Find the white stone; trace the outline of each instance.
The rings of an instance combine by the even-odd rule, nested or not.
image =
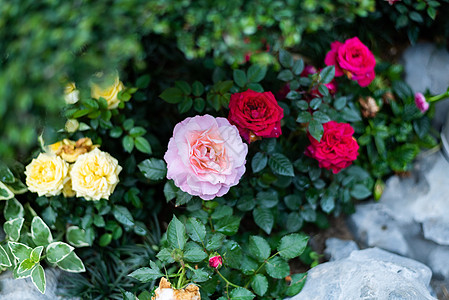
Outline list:
[[[326,244],[326,248],[324,252],[326,256],[330,261],[339,260],[347,257],[354,251],[360,250],[359,249],[359,248],[355,242],[351,240],[344,240],[337,238],[328,238],[325,243]]]

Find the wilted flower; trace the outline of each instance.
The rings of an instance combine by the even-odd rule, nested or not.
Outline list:
[[[155,291],[154,296],[150,299],[155,300],[200,300],[201,298],[198,286],[193,284],[189,284],[186,288],[182,289],[173,289],[167,279],[163,277],[160,281],[159,286]]]
[[[75,162],[78,157],[79,156],[85,153],[87,153],[98,147],[98,145],[93,145],[91,138],[80,138],[77,142],[67,139],[63,140],[48,146],[48,150],[53,153],[61,157],[66,161],[70,163]]]
[[[360,106],[361,104],[361,109],[362,115],[366,118],[374,118],[378,112],[379,111],[379,107],[376,102],[374,98],[370,97],[365,97],[367,98],[360,97],[359,100]]]
[[[429,104],[426,100],[426,99],[422,93],[417,92],[416,94],[415,92],[415,103],[417,107],[422,113],[426,112],[429,108]]]

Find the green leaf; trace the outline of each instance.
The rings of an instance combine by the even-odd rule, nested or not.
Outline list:
[[[24,260],[29,258],[33,249],[24,244],[16,242],[13,242],[9,241],[8,243],[8,247],[9,247],[13,256],[20,262],[22,262]]]
[[[121,290],[122,295],[123,299],[124,300],[135,300],[137,299],[135,295],[132,293],[128,291],[126,291],[122,289]]]
[[[31,236],[34,243],[38,246],[46,246],[50,243],[52,242],[53,238],[51,232],[49,228],[40,217],[36,216],[35,216],[32,221],[31,228]]]
[[[297,257],[302,254],[306,247],[309,237],[303,234],[293,233],[295,234],[286,235],[281,239],[277,249],[280,256],[288,260]]]
[[[65,271],[76,273],[85,272],[85,268],[83,263],[80,258],[76,255],[74,251],[73,251],[61,261],[57,263],[58,267]]]
[[[329,193],[326,191],[324,195],[322,197],[320,201],[320,205],[324,212],[328,213],[332,212],[335,207],[335,196],[330,193]]]
[[[164,276],[164,274],[157,267],[155,263],[150,267],[152,268],[147,267],[139,268],[127,276],[129,276],[140,281],[144,283],[153,281],[159,278]]]
[[[202,269],[194,269],[193,272],[194,273],[191,279],[192,281],[197,282],[204,282],[210,279],[210,277],[209,273],[204,270],[204,268],[200,268]]]
[[[254,209],[256,203],[255,202],[255,198],[254,200],[253,196],[247,195],[244,196],[239,198],[237,204],[237,208],[241,211],[249,211],[253,209]]]
[[[290,268],[287,262],[283,259],[278,256],[276,256],[266,262],[266,270],[269,276],[273,277],[271,278],[282,279],[286,277],[286,276],[290,275]]]
[[[255,223],[268,234],[270,234],[274,224],[274,217],[272,213],[269,209],[259,208],[257,208],[253,210],[253,215]]]
[[[340,110],[344,108],[346,106],[347,98],[348,97],[340,97],[336,99],[335,99],[334,103],[334,107],[336,110]]]
[[[129,153],[131,153],[134,148],[134,138],[128,135],[127,135],[123,137],[122,141],[122,145],[125,151]]]
[[[195,218],[189,218],[186,223],[186,230],[189,237],[194,241],[199,242],[203,242],[206,235],[206,227]]]
[[[316,110],[320,107],[322,103],[322,99],[320,98],[315,98],[310,101],[309,106],[311,109]]]
[[[266,166],[268,161],[268,158],[265,153],[259,152],[255,154],[251,162],[252,169],[254,173],[257,173],[263,170]]]
[[[298,115],[296,122],[301,123],[309,123],[312,118],[311,114],[307,111],[301,111]]]
[[[255,295],[247,289],[239,287],[234,289],[230,292],[230,299],[233,300],[251,300],[255,298]]]
[[[286,81],[285,82],[293,80],[294,76],[292,72],[289,70],[283,70],[278,74],[277,78],[282,81]]]
[[[227,216],[232,215],[233,211],[233,210],[230,206],[224,205],[223,205],[215,208],[214,212],[210,215],[213,220],[217,220]]]
[[[419,13],[415,11],[411,11],[409,15],[410,19],[411,19],[416,22],[421,23],[424,21],[422,17]]]
[[[4,183],[0,181],[0,200],[8,200],[14,198],[14,194]]]
[[[251,282],[251,286],[254,291],[257,295],[262,296],[267,292],[268,288],[268,281],[266,277],[264,275],[260,274],[257,274],[252,278]]]
[[[42,252],[44,248],[43,246],[39,246],[35,248],[34,248],[31,253],[30,256],[31,261],[35,263],[38,263],[40,260]]]
[[[28,189],[26,185],[21,181],[18,179],[12,183],[8,183],[7,185],[8,189],[16,195],[18,194],[22,194],[28,191]]]
[[[147,75],[140,76],[136,81],[136,87],[140,89],[142,89],[146,88],[149,84],[151,80],[151,79],[150,75],[146,74]]]
[[[167,233],[167,240],[169,244],[172,248],[177,248],[183,250],[187,240],[186,233],[186,229],[184,225],[179,221],[175,215],[174,215],[171,221],[168,226]]]
[[[300,293],[306,282],[307,274],[308,273],[297,273],[299,274],[294,274],[291,276],[292,278],[291,282],[289,287],[288,287],[286,292],[287,296],[291,296],[291,297],[295,296]]]
[[[280,49],[279,54],[279,60],[281,64],[284,68],[290,68],[293,66],[294,62],[292,55],[288,52],[283,49]]]
[[[243,70],[235,69],[233,72],[233,78],[235,82],[239,87],[243,87],[246,85],[247,81],[246,75],[244,71]]]
[[[264,79],[266,75],[267,71],[267,67],[265,66],[257,65],[254,65],[250,66],[247,72],[247,81],[253,83],[257,83]]]
[[[319,143],[321,139],[324,132],[324,130],[323,126],[319,121],[315,120],[311,120],[309,123],[308,128],[308,130],[311,136],[317,140]]]
[[[159,96],[161,98],[165,101],[169,103],[174,104],[179,103],[183,98],[183,91],[179,88],[175,87],[171,87],[163,91]]]
[[[101,247],[105,247],[111,243],[112,239],[112,234],[108,233],[104,233],[103,236],[102,234],[99,240],[99,244]]]
[[[304,63],[302,59],[298,59],[300,60],[296,60],[293,65],[292,70],[295,75],[299,75],[303,72],[304,68]]]
[[[183,101],[178,104],[178,112],[181,114],[188,112],[192,107],[193,103],[193,101],[191,97],[186,97]]]
[[[359,200],[369,197],[371,194],[371,190],[366,187],[365,185],[361,184],[356,184],[351,190],[351,196]]]
[[[335,66],[331,65],[324,68],[320,71],[320,78],[322,79],[319,81],[325,84],[326,84],[331,82],[335,76]]]
[[[200,113],[204,110],[206,103],[204,99],[202,98],[195,98],[193,106],[194,106],[195,111],[199,112]]]
[[[14,183],[15,179],[15,178],[13,174],[6,164],[0,161],[0,181],[9,184]]]
[[[191,262],[200,262],[207,258],[207,254],[204,252],[203,248],[194,242],[188,242],[186,245],[183,257],[186,261]]]
[[[192,91],[193,95],[197,97],[201,96],[204,92],[204,87],[202,83],[198,81],[195,81],[192,85]]]
[[[14,241],[18,241],[20,237],[20,233],[24,220],[24,218],[18,218],[4,222],[3,228],[8,237],[9,240]]]
[[[164,178],[165,178],[167,171],[167,167],[165,161],[161,159],[151,158],[145,160],[138,164],[138,168],[147,179],[154,180],[160,180]]]
[[[165,263],[170,264],[168,263],[173,263],[174,261],[173,257],[171,255],[171,251],[167,248],[163,248],[156,256],[159,260]]]
[[[67,228],[66,234],[66,238],[68,242],[72,245],[76,247],[85,247],[90,246],[90,245],[86,236],[86,234],[85,230],[80,228],[76,226],[69,226],[71,227]],[[98,215],[94,216],[97,217]]]
[[[250,236],[249,238],[249,242],[248,249],[249,253],[260,262],[262,262],[268,258],[270,256],[271,252],[271,248],[267,241],[263,238],[259,236]]]
[[[246,86],[250,89],[256,92],[257,92],[261,93],[265,91],[264,90],[262,86],[258,83],[250,83]]]
[[[183,81],[176,81],[175,84],[176,87],[180,89],[183,93],[185,95],[189,95],[191,92],[191,88],[189,84],[187,82]]]
[[[34,262],[29,258],[28,258],[24,260],[19,264],[17,271],[18,274],[20,274],[27,271],[31,270],[36,264],[36,262]]]
[[[12,265],[11,261],[9,257],[9,256],[4,248],[0,244],[0,266],[5,267],[11,267]]]
[[[118,205],[115,205],[112,212],[116,220],[121,223],[127,226],[134,226],[134,220],[132,215],[126,207]]]
[[[342,113],[342,115],[341,115],[345,121],[351,122],[355,122],[363,120],[362,119],[360,113],[354,109],[349,108],[351,107],[346,107],[341,111]]]
[[[278,175],[287,176],[291,176],[291,177],[295,176],[292,163],[290,161],[286,156],[280,153],[274,153],[269,157],[268,164],[273,172]]]
[[[286,228],[287,228],[289,232],[295,232],[299,230],[303,225],[303,220],[301,216],[296,212],[291,212],[287,217],[286,224]]]
[[[144,137],[140,136],[138,137],[136,137],[134,143],[135,143],[135,147],[141,152],[148,154],[152,154],[152,149],[149,143]]]
[[[219,233],[215,233],[207,237],[206,248],[208,251],[212,251],[216,250],[221,247],[222,243],[223,245],[223,239],[224,241],[225,237],[223,234]]]
[[[214,228],[216,232],[222,233],[229,236],[236,234],[239,228],[241,218],[236,216],[230,215],[228,215],[223,218],[219,219],[214,225]]]
[[[313,119],[321,123],[327,123],[327,122],[331,121],[331,118],[326,114],[320,111],[315,111],[313,114]]]
[[[73,247],[65,243],[61,242],[54,242],[50,244],[49,244],[46,249],[46,257],[49,262],[53,264],[57,263],[61,261],[69,255],[74,249]]]
[[[172,199],[176,198],[177,194],[177,192],[179,189],[177,188],[172,180],[170,180],[165,183],[163,191],[167,202],[171,201]]]
[[[151,293],[149,291],[145,290],[139,294],[138,299],[139,300],[152,300],[151,297]]]
[[[192,199],[192,195],[188,194],[188,193],[183,191],[179,189],[178,189],[176,193],[176,206],[180,206],[181,205],[186,204]]]
[[[256,197],[258,203],[261,207],[270,208],[271,208],[277,205],[279,201],[277,192],[273,190],[269,190],[271,191],[259,192]]]

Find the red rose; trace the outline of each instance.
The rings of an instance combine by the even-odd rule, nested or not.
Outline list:
[[[241,136],[249,143],[261,138],[267,138],[278,137],[282,134],[280,121],[283,117],[283,109],[278,105],[276,100],[272,93],[270,92],[259,93],[249,89],[245,92],[232,94],[230,100],[229,109],[230,109],[228,118],[229,122],[237,127]]]
[[[335,68],[335,76],[338,77],[345,74],[349,79],[357,81],[359,85],[363,87],[368,86],[375,77],[374,67],[376,63],[374,56],[371,51],[356,37],[346,40],[344,44],[336,41],[331,44],[331,49],[327,54],[325,58],[325,64],[329,66],[334,64]]]
[[[217,254],[218,255],[213,256],[209,258],[209,266],[213,268],[219,268],[221,267],[223,262],[222,263],[222,258],[221,256]]]
[[[308,136],[311,143],[306,149],[305,154],[308,156],[318,160],[320,168],[325,168],[332,171],[335,174],[339,172],[343,169],[351,165],[353,161],[357,158],[359,146],[358,146],[357,142],[353,136],[354,131],[350,124],[344,123],[338,123],[334,121],[331,121],[324,124],[323,123],[324,131],[321,141],[319,142],[309,134]]]

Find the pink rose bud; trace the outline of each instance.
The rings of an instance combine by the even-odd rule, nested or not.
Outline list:
[[[223,263],[222,262],[222,257],[220,255],[216,255],[209,258],[209,266],[216,269],[221,267]]]
[[[417,107],[422,113],[426,112],[429,108],[429,104],[426,100],[423,94],[418,92],[419,93],[415,93],[415,103]]]

